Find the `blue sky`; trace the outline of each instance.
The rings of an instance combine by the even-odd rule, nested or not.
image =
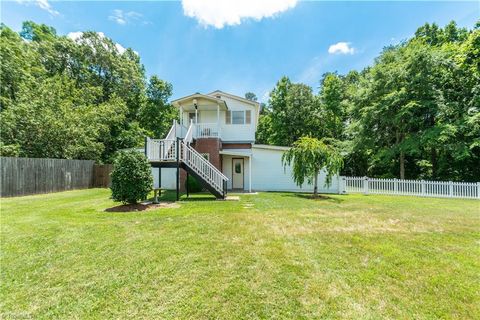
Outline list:
[[[480,16],[480,1],[466,2],[333,2],[298,2],[294,0],[243,0],[232,6],[215,4],[216,0],[200,3],[190,0],[182,2],[117,2],[113,1],[99,2],[93,1],[77,2],[69,1],[57,2],[45,0],[27,1],[1,2],[1,21],[15,30],[20,30],[22,21],[29,20],[50,25],[56,28],[59,34],[90,30],[102,32],[124,47],[130,47],[139,53],[148,75],[156,74],[173,84],[175,98],[197,92],[206,93],[218,89],[240,95],[252,90],[263,101],[268,99],[268,93],[283,74],[295,81],[306,83],[317,91],[319,80],[322,74],[328,71],[348,72],[353,69],[359,70],[372,63],[384,46],[395,43],[412,35],[418,27],[426,22],[435,22],[442,26],[454,19],[459,25],[471,28]]]

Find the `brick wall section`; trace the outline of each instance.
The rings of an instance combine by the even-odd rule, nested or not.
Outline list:
[[[214,138],[200,138],[195,141],[194,149],[200,153],[209,153],[209,160],[215,167],[221,171],[221,156],[219,152],[222,148],[222,143],[220,139]]]

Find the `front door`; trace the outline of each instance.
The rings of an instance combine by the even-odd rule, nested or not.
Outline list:
[[[236,158],[232,159],[232,189],[244,189],[244,159],[242,158]]]

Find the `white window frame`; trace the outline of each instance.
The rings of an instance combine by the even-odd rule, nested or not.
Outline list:
[[[231,112],[231,120],[232,124],[237,125],[241,125],[245,124],[245,111],[243,110],[236,111],[234,110],[232,111]],[[241,118],[239,117],[236,119],[239,120],[241,119],[243,121],[235,123],[234,121],[235,119],[234,115],[236,112],[237,116],[238,114],[242,114]]]
[[[250,125],[252,122],[252,115],[251,110],[228,110],[227,112],[226,110],[226,115],[225,120],[226,124],[231,125]],[[234,123],[233,118],[234,120],[233,113],[242,113],[242,120],[244,120],[240,123]],[[247,123],[247,112],[248,112],[250,116],[248,118],[249,121]]]

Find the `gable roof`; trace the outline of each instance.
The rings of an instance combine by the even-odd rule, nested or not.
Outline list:
[[[249,104],[253,105],[258,108],[260,107],[260,103],[258,102],[249,100],[242,97],[227,93],[220,90],[217,90],[208,94],[210,96],[214,96],[217,94],[223,95],[232,99],[236,100]]]
[[[226,102],[224,100],[216,98],[215,96],[200,94],[201,93],[196,93],[191,95],[187,96],[174,100],[170,103],[176,107],[178,107],[184,102],[188,102],[194,99],[204,99],[213,103],[221,105],[228,109]]]

